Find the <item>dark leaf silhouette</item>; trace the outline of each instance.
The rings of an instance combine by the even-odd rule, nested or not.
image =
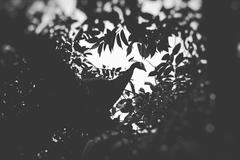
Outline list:
[[[101,55],[101,54],[104,43],[101,43],[98,48],[98,53],[100,57]]]
[[[131,61],[135,58],[133,57],[131,57],[128,61],[130,62]]]
[[[104,43],[103,48],[104,52],[106,50],[107,44],[108,43]]]
[[[80,30],[75,37],[76,42],[77,41],[83,39],[83,32],[84,31]]]
[[[121,38],[124,43],[124,44],[128,46],[129,45],[124,32],[122,29],[121,34]]]
[[[172,52],[173,55],[176,55],[179,51],[181,47],[181,44],[179,42],[174,48]]]
[[[155,76],[159,73],[157,71],[154,71],[150,72],[148,76]]]
[[[180,53],[176,58],[175,63],[176,61],[176,65],[178,65],[183,61],[184,57],[183,58],[183,53]]]
[[[93,54],[89,52],[87,52],[83,54],[86,55],[84,56],[91,55]]]
[[[122,48],[121,39],[120,40],[120,35],[119,34],[115,37],[117,38],[117,42],[118,46]]]
[[[160,75],[164,72],[168,65],[166,62],[158,71],[158,75]]]
[[[134,85],[132,81],[128,82],[130,83],[131,89],[134,95],[136,93],[135,90],[135,89]]]
[[[109,48],[110,52],[111,52],[114,46],[115,39],[116,35],[116,31],[118,28],[117,27],[115,28],[111,31],[109,44]]]
[[[169,75],[170,72],[173,71],[173,67],[171,66],[170,66],[167,68],[166,69],[164,73],[164,75]]]
[[[82,48],[82,45],[81,47],[79,43],[75,42],[74,44],[74,48],[75,50],[80,52],[81,53],[85,52],[88,48],[87,49],[84,45]]]
[[[165,67],[169,64],[165,63],[160,63],[155,69],[156,71],[165,66]]]
[[[93,45],[92,45],[91,49],[94,49],[98,47],[100,43],[98,42],[97,42]]]
[[[169,54],[165,54],[162,58],[162,60],[170,60],[170,55]]]
[[[129,45],[127,49],[127,57],[132,51],[132,45]]]

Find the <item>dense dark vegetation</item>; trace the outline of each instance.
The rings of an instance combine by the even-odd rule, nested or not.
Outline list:
[[[224,17],[223,12],[229,17],[234,16],[227,2],[204,1],[203,10],[197,11],[186,8],[176,11],[183,15],[179,18],[174,17],[175,8],[169,9],[164,8],[160,11],[168,16],[160,22],[159,17],[141,11],[140,7],[135,0],[126,0],[124,5],[118,3],[111,6],[120,8],[124,19],[121,19],[116,11],[106,12],[94,12],[98,5],[93,1],[78,1],[78,8],[85,12],[88,18],[82,25],[77,28],[73,39],[69,35],[72,25],[77,21],[63,14],[57,15],[53,21],[53,25],[49,25],[40,33],[29,30],[28,26],[32,25],[34,29],[40,24],[42,13],[37,13],[30,18],[26,16],[27,7],[33,2],[22,1],[22,5],[11,10],[6,7],[0,8],[0,103],[0,157],[4,159],[159,159],[234,159],[237,143],[238,127],[234,124],[238,121],[236,107],[238,95],[230,94],[239,89],[238,78],[231,71],[236,69],[239,63],[233,55],[226,53],[234,53],[236,41],[232,39],[238,27],[230,30],[230,26],[238,26],[231,18],[218,20],[218,17]],[[122,99],[110,112],[97,102],[96,97],[92,99],[87,83],[90,78],[103,78],[108,81],[125,74],[122,68],[111,69],[105,68],[97,68],[86,59],[89,47],[81,46],[80,40],[84,40],[92,44],[91,49],[97,49],[100,57],[106,49],[112,51],[114,44],[120,47],[127,46],[126,53],[131,54],[132,46],[136,44],[143,59],[154,56],[154,54],[163,54],[163,63],[159,64],[148,76],[156,76],[157,85],[148,84],[154,92],[136,91],[131,83],[132,91],[123,91],[125,95],[132,95],[133,98]],[[170,53],[167,38],[172,35],[180,35],[184,42],[175,45]],[[129,114],[122,122],[117,119],[111,120],[109,116],[118,110]],[[186,20],[187,14],[197,14],[203,12],[203,20],[195,17]],[[201,24],[199,30],[193,30],[190,26],[191,21],[196,21]],[[190,52],[190,57],[185,57],[180,51],[181,44]],[[114,25],[114,29],[108,30],[104,24],[105,19],[109,21]],[[198,40],[197,33],[205,35],[209,39],[205,42],[205,36]],[[140,127],[138,131],[132,129],[132,123]],[[127,37],[123,28],[127,29],[131,34]],[[203,59],[209,60],[209,64],[202,64]],[[139,17],[146,20],[142,23],[138,22]],[[219,101],[215,105],[216,91]],[[96,88],[101,93],[101,87],[96,84]],[[207,46],[207,50],[202,50],[201,45]],[[219,41],[219,35],[227,40]],[[0,4],[12,3],[3,0]],[[33,24],[33,18],[38,19],[37,23]],[[131,15],[127,14],[126,9],[130,9]],[[189,35],[193,37],[193,41],[188,40]],[[156,28],[148,29],[154,24]],[[103,95],[106,88],[102,88]],[[198,56],[194,55],[196,50]],[[105,3],[109,1],[101,1]]]

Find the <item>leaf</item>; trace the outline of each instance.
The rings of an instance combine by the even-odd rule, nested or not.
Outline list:
[[[158,71],[158,75],[161,75],[165,70],[168,65],[166,62],[165,65],[162,66]]]
[[[156,76],[158,74],[157,71],[154,71],[150,72],[148,76]]]
[[[135,57],[131,57],[128,61],[129,62],[133,60],[134,58]]]
[[[91,49],[94,49],[98,47],[100,43],[98,42],[96,42],[96,43],[92,45]]]
[[[104,47],[103,48],[105,52],[107,44],[108,43],[104,43]]]
[[[184,57],[183,58],[183,53],[180,53],[176,58],[175,60],[176,64],[177,65],[178,65],[183,61]]]
[[[173,67],[171,66],[170,66],[167,68],[166,69],[164,73],[164,75],[169,75],[170,72],[173,71]]]
[[[117,38],[117,42],[118,46],[122,48],[121,40],[120,39],[120,35],[119,34],[115,37]]]
[[[160,68],[168,65],[167,63],[160,63],[155,69],[156,71],[160,69]]]
[[[127,57],[132,51],[132,46],[130,44],[127,49]]]
[[[114,46],[115,39],[116,33],[114,32],[111,34],[110,35],[109,48],[110,52],[111,52]]]
[[[83,54],[86,56],[87,55],[92,55],[92,53],[88,52],[87,52]]]
[[[162,60],[170,60],[170,55],[169,54],[165,54],[162,58]]]
[[[126,45],[128,46],[129,45],[123,30],[121,32],[121,38],[122,40],[125,44]]]
[[[136,94],[134,84],[133,85],[132,81],[128,82],[130,83],[131,89],[134,95]]]
[[[98,52],[100,58],[101,54],[104,43],[101,43],[98,48]]]
[[[181,47],[181,44],[179,42],[174,48],[172,52],[173,55],[176,55],[179,51]]]
[[[84,31],[80,30],[79,31],[75,37],[74,40],[76,41],[84,39],[83,38],[83,32]]]

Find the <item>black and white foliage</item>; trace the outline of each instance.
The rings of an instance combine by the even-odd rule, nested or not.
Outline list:
[[[12,152],[15,157],[46,159],[93,159],[97,156],[101,159],[140,159],[142,155],[152,157],[154,154],[166,159],[171,152],[177,155],[178,150],[170,149],[176,147],[182,148],[184,144],[178,144],[176,140],[179,135],[184,137],[185,129],[196,134],[192,129],[197,129],[191,120],[202,125],[206,125],[208,129],[198,132],[205,133],[211,133],[215,130],[210,118],[216,95],[208,89],[210,82],[206,76],[207,59],[206,61],[205,37],[201,32],[200,27],[202,15],[201,11],[191,7],[190,1],[181,1],[182,6],[174,5],[170,8],[165,5],[165,1],[157,0],[153,2],[163,4],[156,15],[143,10],[143,6],[149,1],[125,0],[109,0],[89,1],[81,0],[77,2],[74,11],[85,16],[80,17],[75,14],[69,14],[59,5],[57,0],[43,1],[27,1],[21,0],[22,7],[16,7],[12,1],[2,3],[13,7],[0,8],[0,20],[5,23],[0,28],[1,37],[0,42],[0,84],[0,120],[4,130],[0,137],[8,137],[4,142],[8,143],[11,137],[12,141],[5,150]],[[146,81],[141,89],[136,89],[136,84],[131,80],[127,83],[130,87],[122,90],[120,99],[110,106],[103,106],[102,112],[91,110],[85,112],[84,104],[95,104],[94,109],[100,110],[96,101],[108,91],[115,95],[113,89],[108,90],[104,85],[95,87],[101,95],[91,99],[85,98],[90,94],[86,81],[94,79],[105,79],[104,83],[109,83],[125,74],[127,70],[122,66],[114,68],[104,64],[100,67],[90,61],[89,57],[96,55],[100,58],[109,51],[112,55],[116,48],[120,48],[125,54],[130,65],[136,62],[133,52],[137,47],[137,53],[142,58],[142,62],[150,64],[153,69],[147,73],[147,77],[154,78],[154,83]],[[158,65],[151,64],[151,59],[155,59],[156,55],[160,56]],[[196,115],[205,120],[200,121],[191,117]],[[154,145],[160,148],[159,152],[151,149]],[[143,86],[148,86],[151,92],[146,91]],[[110,111],[104,109],[111,106]],[[126,114],[124,118],[120,118],[122,114]],[[6,33],[5,27],[9,27]],[[175,39],[175,43],[169,41]],[[8,123],[12,124],[10,129]],[[19,22],[22,25],[16,26]],[[29,142],[25,141],[29,138]]]

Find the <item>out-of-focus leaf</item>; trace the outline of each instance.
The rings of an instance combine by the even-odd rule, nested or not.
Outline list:
[[[145,19],[149,20],[153,19],[153,16],[151,14],[147,13],[141,13],[141,16]]]
[[[115,39],[116,33],[114,31],[110,36],[109,48],[110,52],[111,52],[114,46]]]

